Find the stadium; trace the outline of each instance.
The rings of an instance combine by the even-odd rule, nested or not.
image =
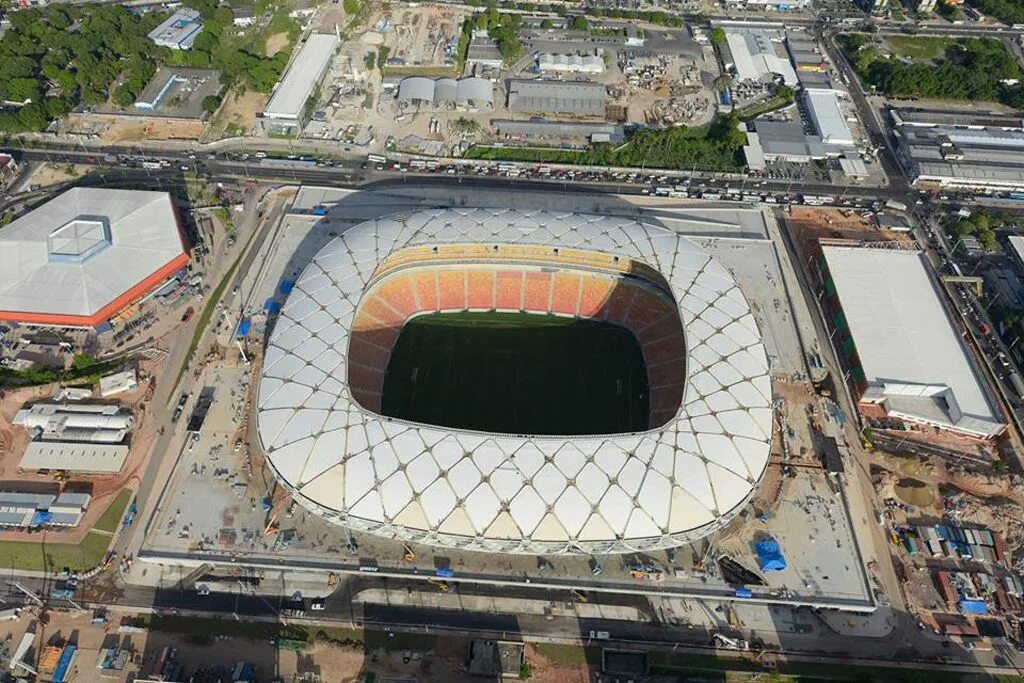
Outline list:
[[[351,529],[437,546],[506,553],[617,553],[670,547],[705,536],[729,523],[749,501],[768,464],[771,433],[771,388],[766,351],[747,300],[730,273],[691,241],[664,228],[617,217],[491,209],[443,209],[380,218],[355,226],[325,246],[299,276],[273,329],[265,353],[257,403],[258,437],[279,482],[309,511]]]

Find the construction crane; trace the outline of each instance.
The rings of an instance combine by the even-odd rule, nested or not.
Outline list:
[[[279,527],[277,523],[278,518],[285,505],[289,501],[289,496],[286,490],[276,485],[275,483],[272,489],[264,499],[262,504],[267,513],[266,523],[264,531],[264,535],[273,535],[279,533]]]

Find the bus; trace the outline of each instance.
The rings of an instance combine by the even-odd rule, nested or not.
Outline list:
[[[385,163],[387,160],[385,156],[377,154],[369,154],[367,157],[367,161],[375,163]]]

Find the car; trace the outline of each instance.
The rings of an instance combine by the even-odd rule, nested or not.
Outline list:
[[[181,322],[184,323],[189,321],[194,314],[194,310],[191,306],[181,315]]]

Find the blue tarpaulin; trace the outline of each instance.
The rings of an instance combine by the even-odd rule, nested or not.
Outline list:
[[[450,578],[454,576],[453,570],[447,567],[439,567],[436,571],[436,576],[443,578]]]
[[[292,290],[294,286],[294,281],[285,279],[281,281],[279,288],[279,293],[283,295],[288,295]]]
[[[71,665],[72,660],[76,651],[76,646],[68,644],[63,650],[57,666],[52,677],[52,683],[64,683]]]
[[[237,331],[237,337],[244,337],[248,335],[251,329],[252,325],[252,321],[247,318],[243,318],[239,323]]]
[[[759,559],[761,569],[766,572],[771,571],[781,571],[786,569],[787,563],[781,552],[779,544],[775,539],[768,538],[757,542],[754,546]]]
[[[37,526],[49,523],[53,518],[52,512],[44,511],[38,511],[34,513],[34,515],[31,524],[33,526]]]
[[[264,310],[270,313],[274,314],[278,313],[281,309],[281,304],[277,301],[273,299],[268,299],[264,305]]]
[[[984,615],[988,614],[987,605],[983,600],[962,600],[960,603],[961,612],[971,614],[975,614]]]
[[[752,592],[749,588],[743,587],[738,587],[735,592],[735,596],[739,598],[752,598]]]

